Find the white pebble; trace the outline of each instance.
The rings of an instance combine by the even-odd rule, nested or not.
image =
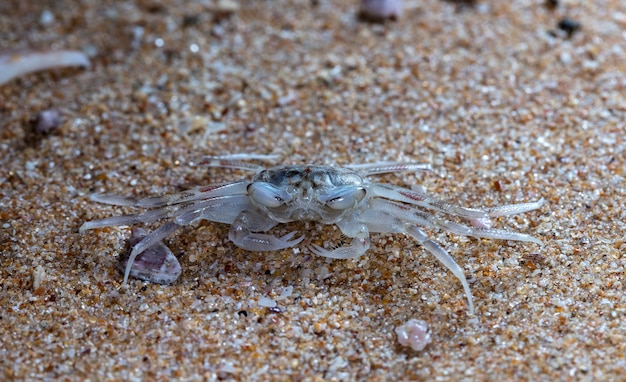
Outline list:
[[[264,307],[272,308],[277,306],[277,303],[273,300],[269,298],[265,297],[261,297],[260,299],[259,297],[258,304],[259,306]]]
[[[284,287],[280,295],[280,297],[285,298],[291,296],[291,295],[293,291],[293,286],[286,286],[288,287]]]
[[[237,369],[234,366],[232,362],[228,361],[229,362],[226,362],[221,366],[220,371],[223,373],[227,373],[231,374],[236,373]]]
[[[48,10],[45,10],[41,13],[40,18],[40,24],[43,26],[48,26],[52,24],[55,20],[54,14]]]
[[[46,274],[45,273],[45,269],[40,265],[39,265],[33,270],[32,275],[32,282],[33,290],[34,290],[40,287],[42,282],[45,278]]]
[[[398,337],[398,342],[403,346],[410,346],[413,350],[420,351],[424,349],[431,341],[431,337],[428,328],[428,323],[422,320],[411,319],[405,324],[394,329]]]

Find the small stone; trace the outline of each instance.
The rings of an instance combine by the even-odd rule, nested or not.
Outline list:
[[[41,286],[42,282],[45,278],[46,275],[45,270],[42,265],[38,265],[32,272],[32,288],[33,290],[37,290]]]
[[[313,325],[313,332],[316,334],[322,334],[324,331],[327,325],[319,322],[315,322]]]
[[[39,21],[41,25],[45,27],[49,26],[53,24],[55,20],[54,14],[50,11],[49,10],[45,10],[41,13]]]
[[[210,11],[218,20],[232,15],[240,10],[240,6],[238,2],[233,0],[219,0],[214,3],[212,7],[210,7]]]
[[[557,8],[559,4],[559,0],[546,0],[544,4],[548,9],[553,10]]]
[[[62,121],[61,117],[59,113],[56,109],[48,109],[40,112],[37,116],[33,122],[33,131],[38,134],[47,134],[59,127]]]
[[[396,328],[395,331],[398,337],[398,342],[403,346],[410,346],[413,350],[420,351],[424,349],[431,341],[431,337],[428,329],[428,325],[424,320],[411,319],[406,323]]]
[[[273,308],[277,306],[277,303],[273,300],[267,297],[261,297],[260,299],[259,297],[258,304],[259,306],[264,307]]]
[[[400,18],[403,12],[403,0],[361,0],[358,16],[360,20],[372,22],[382,22],[388,20],[396,20]]]
[[[563,18],[557,23],[558,28],[566,33],[568,38],[572,38],[570,37],[576,32],[581,29],[582,25],[578,22],[570,19],[568,18]]]

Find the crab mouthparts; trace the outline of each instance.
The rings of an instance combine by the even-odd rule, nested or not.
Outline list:
[[[307,221],[317,221],[321,219],[321,217],[319,213],[307,208],[301,208],[297,209],[293,212],[292,217],[296,219],[296,220]]]

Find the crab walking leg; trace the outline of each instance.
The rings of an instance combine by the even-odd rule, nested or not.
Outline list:
[[[251,205],[247,196],[245,195],[233,195],[227,199],[225,198],[222,203],[216,204],[202,210],[199,218],[209,221],[228,224],[232,224],[242,211],[250,209]]]
[[[155,208],[212,198],[221,196],[246,193],[246,188],[249,182],[243,181],[239,181],[241,182],[216,184],[208,186],[198,187],[178,193],[171,194],[160,197],[137,198],[112,195],[108,195],[94,194],[90,196],[90,200],[110,205],[127,206],[146,208]]]
[[[416,223],[424,227],[433,228],[437,227],[451,233],[463,236],[482,238],[530,242],[544,246],[542,241],[530,235],[518,232],[510,231],[499,229],[469,226],[451,221],[440,219],[413,209],[404,210],[396,203],[388,201],[381,201],[381,204],[387,204],[387,209],[381,209],[379,205],[373,209],[373,213],[377,212],[384,212],[396,217],[406,222]]]
[[[279,223],[267,216],[262,215],[254,211],[247,210],[241,212],[233,222],[229,231],[229,238],[234,244],[243,249],[251,251],[270,251],[292,247],[300,243],[304,239],[304,235],[296,239],[292,239],[296,232],[291,232],[281,237],[276,237],[269,234],[257,233],[260,231],[267,231],[275,226]]]
[[[513,232],[499,229],[485,228],[477,228],[472,230],[472,234],[467,236],[484,238],[506,240],[518,241],[525,242],[530,242],[535,243],[541,246],[544,246],[544,243],[540,240],[530,235],[517,232]]]
[[[544,246],[543,242],[533,236],[522,233],[497,229],[472,226],[472,227],[451,221],[440,219],[435,216],[424,213],[414,208],[404,205],[400,203],[382,199],[375,199],[370,201],[371,212],[366,212],[362,218],[367,221],[376,221],[381,213],[384,213],[395,217],[405,222],[414,223],[427,228],[440,228],[446,231],[457,235],[495,239],[509,240],[527,242],[532,242]],[[522,207],[529,207],[525,205],[536,205],[540,202],[527,203]]]
[[[368,189],[376,196],[396,201],[410,204],[434,210],[456,216],[478,219],[484,219],[488,218],[487,212],[480,210],[466,208],[453,205],[434,198],[425,194],[420,192],[382,183],[371,184]]]
[[[152,222],[167,217],[170,211],[164,210],[155,210],[137,214],[131,214],[119,216],[114,216],[106,218],[84,222],[79,229],[79,233],[82,233],[88,230],[99,228],[114,226],[128,226],[139,223]]]
[[[224,196],[210,199],[206,201],[197,203],[192,203],[174,213],[174,221],[180,225],[186,225],[201,219],[222,223],[230,224],[234,221],[239,212],[249,207],[248,198],[244,195],[234,195],[230,196]]]
[[[497,217],[514,215],[538,209],[546,202],[543,198],[537,201],[527,203],[513,204],[493,207],[485,209],[488,216],[484,218],[477,218],[470,219],[470,224],[475,227],[488,229],[492,227],[491,217]]]
[[[412,206],[384,199],[376,198],[370,201],[371,212],[366,212],[363,218],[368,221],[377,221],[377,214],[384,213],[394,216],[404,222],[414,223],[427,228],[440,228],[454,234],[465,236],[471,236],[473,232],[471,228],[462,224],[447,220],[441,219],[433,215],[428,214]]]
[[[410,236],[419,242],[445,266],[449,270],[458,278],[462,285],[468,301],[470,315],[474,315],[473,297],[463,271],[453,258],[438,244],[430,239],[428,237],[421,229],[413,225],[406,224],[404,230],[405,234]]]
[[[310,244],[308,249],[319,256],[337,259],[345,259],[354,258],[362,255],[370,248],[369,228],[364,224],[354,219],[345,219],[336,223],[339,227],[343,234],[353,239],[349,245],[343,246],[329,250],[315,244]]]
[[[230,223],[234,220],[234,216],[229,215],[228,212],[233,210],[223,210],[223,206],[241,206],[240,210],[248,206],[248,201],[246,195],[233,195],[210,198],[206,200],[198,202],[165,207],[136,214],[132,214],[117,216],[86,222],[79,229],[80,233],[92,229],[113,226],[133,225],[139,223],[150,223],[161,219],[175,216],[180,225],[191,223],[196,218],[189,220],[183,217],[190,211],[196,211],[201,212],[202,217],[218,222]]]
[[[512,204],[494,207],[489,208],[485,209],[490,217],[496,217],[514,215],[519,214],[538,209],[545,204],[545,200],[546,199],[542,198],[535,202],[524,203],[516,204]]]
[[[470,314],[474,314],[473,298],[466,279],[462,270],[455,261],[440,245],[433,241],[418,227],[414,224],[408,223],[404,220],[387,211],[383,211],[369,210],[373,212],[361,217],[366,218],[367,224],[371,232],[398,233],[403,233],[418,241],[461,281],[465,293],[467,298]]]
[[[137,207],[150,208],[176,204],[186,203],[224,196],[239,195],[245,195],[248,183],[246,180],[233,183],[222,183],[199,187],[178,193],[167,195],[163,197],[153,197],[140,199],[136,205]]]

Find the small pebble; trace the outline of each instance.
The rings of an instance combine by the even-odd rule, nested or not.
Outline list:
[[[261,297],[260,299],[259,297],[258,304],[259,306],[264,307],[273,308],[277,306],[277,303],[273,300],[269,298],[265,297]]]
[[[283,288],[281,293],[280,296],[281,298],[285,298],[291,296],[293,291],[293,286],[288,286]]]
[[[233,0],[219,0],[209,7],[209,10],[213,15],[216,21],[218,21],[222,19],[230,16],[236,13],[240,10],[240,6],[238,2]]]
[[[422,320],[411,319],[406,323],[396,328],[395,331],[398,337],[398,342],[403,346],[410,346],[413,350],[420,351],[424,349],[431,341],[431,337],[428,328],[428,324]]]
[[[315,322],[313,325],[313,332],[318,335],[323,333],[324,332],[326,328],[326,324],[318,322]]]
[[[32,272],[32,287],[33,291],[39,288],[40,287],[42,282],[45,278],[45,270],[42,265],[38,265]]]
[[[559,4],[559,0],[546,0],[544,4],[548,9],[553,10],[557,8]]]
[[[38,134],[46,134],[51,132],[59,127],[62,121],[61,117],[59,113],[56,109],[50,109],[39,112],[39,113],[33,122],[33,131]]]
[[[558,28],[566,33],[568,38],[569,38],[576,32],[581,29],[582,25],[578,22],[570,19],[568,18],[563,18],[557,24]]]
[[[468,8],[474,7],[478,1],[474,0],[444,0],[444,1],[455,4],[457,8],[457,10],[462,10]]]
[[[42,26],[48,26],[52,24],[55,20],[54,14],[48,10],[45,10],[41,13],[39,21]]]
[[[397,20],[402,16],[403,10],[403,0],[361,0],[358,14],[358,18],[364,21],[375,22],[382,22],[388,20]]]

